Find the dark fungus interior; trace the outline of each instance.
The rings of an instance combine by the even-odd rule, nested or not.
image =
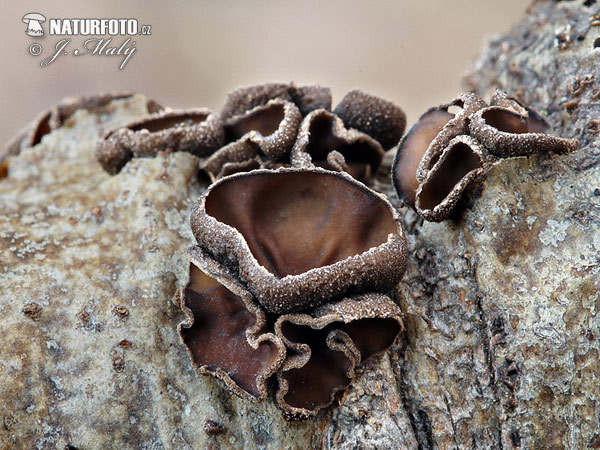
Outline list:
[[[51,112],[49,111],[38,121],[33,137],[31,141],[31,146],[34,146],[40,143],[43,136],[50,133],[52,130],[50,124],[50,120]]]
[[[510,110],[498,108],[489,108],[481,114],[486,123],[502,132],[513,133],[518,134],[535,132],[533,133],[545,132],[548,128],[548,127],[541,117],[536,113],[531,114],[529,119]]]
[[[543,133],[547,132],[550,127],[546,121],[541,115],[531,108],[525,107],[528,113],[528,127],[531,133]]]
[[[192,114],[187,113],[179,115],[163,117],[153,118],[132,126],[129,128],[133,131],[138,131],[145,129],[151,132],[156,132],[179,126],[187,126],[201,123],[206,120],[208,115],[204,113]]]
[[[247,133],[254,130],[258,132],[265,137],[274,133],[279,127],[285,116],[284,105],[280,103],[261,107],[230,123],[227,127],[228,138],[233,141],[238,139]]]
[[[398,322],[393,319],[379,319],[372,318],[354,321],[347,324],[336,322],[328,325],[322,329],[314,329],[308,326],[298,325],[286,321],[282,326],[282,334],[292,342],[307,344],[311,350],[311,355],[309,360],[303,367],[283,372],[282,376],[288,383],[289,387],[284,399],[287,404],[294,407],[312,410],[322,405],[329,403],[332,392],[348,385],[350,381],[347,372],[351,365],[351,361],[347,358],[343,352],[330,349],[326,343],[327,337],[333,330],[340,330],[348,334],[360,352],[362,361],[390,346],[400,330]]]
[[[366,165],[370,165],[372,174],[378,168],[381,162],[382,156],[366,139],[360,139],[354,142],[350,143],[341,138],[334,135],[333,130],[334,117],[327,115],[319,115],[314,117],[309,128],[309,141],[305,151],[311,155],[312,160],[315,165],[330,170],[334,169],[326,162],[328,153],[334,150],[343,155],[351,175],[357,179],[361,179],[365,177]]]
[[[465,143],[460,142],[455,144],[449,149],[447,154],[444,159],[427,180],[424,184],[420,196],[420,207],[423,209],[433,209],[443,201],[450,193],[456,184],[466,175],[471,171],[481,167],[482,162],[480,156],[476,153]]]
[[[265,340],[256,350],[250,346],[246,338],[246,330],[256,324],[256,318],[248,310],[240,297],[226,288],[214,279],[206,275],[193,265],[191,265],[189,285],[185,288],[185,305],[193,312],[194,322],[191,328],[182,328],[183,340],[192,353],[194,362],[213,371],[220,369],[227,373],[236,384],[257,398],[261,394],[257,384],[257,375],[267,372],[277,356],[277,349],[273,343]]]
[[[455,115],[443,109],[434,109],[424,114],[416,124],[412,127],[399,148],[394,171],[394,183],[400,195],[412,205],[414,205],[416,192],[419,183],[416,177],[416,173],[420,162],[430,144],[437,135],[443,128]],[[430,163],[434,164],[435,160]]]
[[[338,175],[318,172],[303,171],[299,172],[265,173],[253,174],[226,180],[212,189],[206,199],[206,212],[221,222],[236,228],[244,237],[252,253],[258,262],[277,277],[300,274],[311,269],[332,264],[386,242],[389,234],[398,232],[391,212],[386,204],[373,193]]]

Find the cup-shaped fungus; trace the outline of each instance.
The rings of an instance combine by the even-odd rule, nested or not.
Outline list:
[[[547,125],[544,119],[537,113],[529,108],[521,113],[513,108],[502,106],[492,106],[481,109],[472,115],[470,123],[470,134],[481,142],[491,154],[501,158],[530,155],[536,152],[548,152],[565,153],[575,150],[578,146],[578,141],[574,139],[565,139],[546,134]]]
[[[229,119],[225,123],[226,140],[231,142],[217,151],[201,164],[201,168],[214,178],[219,178],[224,165],[228,163],[241,163],[253,159],[258,156],[266,156],[268,160],[275,161],[285,160],[295,141],[302,117],[300,111],[293,103],[279,99],[275,99]]]
[[[176,301],[186,315],[186,320],[178,325],[178,331],[188,350],[195,370],[200,374],[212,375],[224,383],[227,388],[243,398],[260,401],[267,396],[267,381],[279,368],[285,356],[285,348],[281,339],[273,334],[266,331],[267,325],[265,314],[256,303],[251,295],[237,280],[230,276],[216,263],[204,257],[201,253],[192,251],[189,255],[191,261],[189,283],[176,294]]]
[[[9,156],[17,155],[22,149],[32,147],[40,143],[43,137],[54,130],[59,128],[78,110],[82,109],[94,112],[101,112],[112,101],[127,98],[135,94],[128,92],[121,92],[119,93],[102,93],[95,95],[70,98],[65,98],[58,104],[43,112],[33,123],[29,125],[13,140],[9,143],[4,152],[0,152],[0,163]],[[162,106],[152,100],[148,100],[147,107],[149,113],[153,113],[162,110]]]
[[[192,213],[192,230],[200,247],[214,258],[234,272],[267,311],[278,314],[303,310],[344,295],[367,292],[386,292],[397,284],[405,267],[406,255],[406,244],[398,214],[384,196],[376,193],[346,174],[318,169],[281,168],[277,170],[260,170],[229,176],[214,183],[200,198]]]
[[[360,90],[352,90],[346,94],[334,110],[334,113],[341,118],[346,127],[356,129],[371,136],[380,143],[384,150],[388,150],[398,143],[404,132],[406,124],[406,117],[402,109],[391,102],[364,92]]]
[[[316,109],[331,109],[331,92],[329,88],[316,85],[297,86],[292,83],[266,83],[259,85],[239,88],[228,94],[223,109],[222,107],[221,116],[224,120],[243,114],[256,107],[267,104],[271,100],[276,99],[280,99],[294,103],[299,109],[303,116]]]
[[[309,313],[286,314],[279,317],[275,325],[276,334],[282,339],[288,349],[288,355],[277,375],[279,386],[276,395],[277,404],[288,418],[306,418],[316,415],[318,411],[332,403],[336,393],[347,388],[355,374],[355,368],[370,357],[385,350],[392,344],[403,328],[400,308],[387,296],[379,294],[368,294],[320,306]]]
[[[501,158],[531,155],[535,152],[550,151],[562,153],[574,150],[579,146],[577,139],[564,139],[544,134],[550,127],[539,113],[501,91],[495,91],[489,106],[475,94],[465,93],[450,103],[430,110],[423,115],[401,142],[392,169],[392,181],[399,196],[408,205],[416,208],[417,212],[427,220],[440,221],[447,219],[472,186],[483,179],[490,166]],[[450,112],[451,105],[460,108],[455,115]]]
[[[209,110],[201,108],[179,111],[170,110],[149,115],[115,130],[109,131],[99,143],[96,150],[96,155],[99,162],[108,173],[115,174],[119,172],[128,161],[134,157],[153,157],[160,151],[183,151],[199,156],[207,156],[223,145],[224,141],[224,129],[220,118]]]
[[[416,193],[420,182],[424,179],[427,171],[434,165],[447,144],[455,137],[468,131],[468,117],[476,110],[486,105],[476,94],[465,93],[460,95],[449,103],[430,109],[420,117],[416,124],[412,126],[399,145],[392,168],[392,181],[399,196],[408,206],[414,206]],[[453,108],[458,110],[452,112]]]
[[[425,178],[417,190],[415,206],[418,213],[427,220],[439,222],[449,217],[467,189],[476,182],[486,173],[485,162],[485,156],[482,148],[478,142],[469,136],[462,135],[453,138],[443,151],[433,166],[426,174]]]
[[[298,137],[291,154],[292,165],[301,167],[310,162],[316,166],[330,170],[345,171],[361,182],[367,181],[376,171],[380,165],[384,155],[384,151],[380,144],[370,136],[357,130],[346,128],[342,120],[333,113],[320,109],[312,112],[305,117],[298,133]],[[334,156],[330,156],[331,152],[336,152]]]

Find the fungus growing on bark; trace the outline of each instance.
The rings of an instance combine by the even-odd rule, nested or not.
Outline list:
[[[19,154],[22,149],[32,147],[40,143],[42,139],[45,135],[62,126],[66,121],[70,117],[79,109],[83,109],[94,112],[100,112],[113,100],[123,99],[135,95],[126,91],[121,93],[103,93],[96,95],[71,98],[65,98],[57,105],[44,112],[32,123],[19,133],[15,139],[10,142],[4,151],[0,152],[0,165],[6,158]],[[162,106],[152,100],[148,100],[147,107],[149,113],[153,113],[162,110]]]
[[[424,179],[427,171],[434,165],[446,145],[455,137],[466,132],[468,128],[468,118],[471,113],[486,105],[476,94],[465,93],[460,95],[449,103],[430,109],[420,117],[418,121],[409,131],[399,145],[392,168],[392,180],[399,197],[410,206],[414,206],[416,193],[420,181]],[[452,107],[459,111],[451,112]]]
[[[200,246],[216,260],[232,269],[266,310],[273,313],[287,313],[309,308],[343,295],[365,292],[385,292],[397,284],[405,267],[406,245],[398,215],[386,199],[347,175],[315,168],[309,169],[282,168],[278,170],[259,170],[227,177],[213,184],[200,198],[192,213],[192,230]]]
[[[336,107],[334,113],[341,118],[346,127],[356,129],[371,136],[380,143],[384,150],[388,150],[397,144],[404,132],[406,124],[406,117],[402,109],[391,102],[364,92],[360,90],[352,90],[346,94]]]
[[[266,332],[267,324],[265,314],[257,305],[248,291],[217,264],[204,256],[201,252],[190,250],[190,279],[188,285],[177,292],[176,301],[186,315],[186,320],[178,325],[178,331],[187,348],[196,371],[201,374],[209,374],[221,380],[230,390],[243,398],[261,401],[267,396],[267,379],[274,374],[281,364],[285,355],[285,349],[282,341],[272,333]]]
[[[551,151],[561,153],[575,150],[578,145],[577,139],[564,139],[544,134],[550,127],[539,113],[501,91],[495,91],[489,106],[474,94],[462,94],[450,103],[426,112],[412,128],[400,144],[392,170],[392,181],[399,196],[407,205],[415,207],[418,213],[427,220],[440,221],[447,219],[464,196],[475,183],[482,180],[491,165],[501,158],[528,156],[535,152]],[[449,106],[460,107],[456,115],[449,112]]]
[[[491,106],[480,110],[472,116],[470,126],[470,133],[484,145],[489,153],[501,158],[520,156],[528,156],[536,152],[548,152],[565,153],[575,150],[578,146],[578,141],[574,139],[566,139],[544,134],[545,128],[545,121],[540,121],[541,116],[529,113],[522,115],[510,108],[499,106]]]
[[[199,156],[207,156],[223,145],[224,141],[224,130],[220,118],[209,110],[199,108],[180,111],[165,111],[150,115],[140,120],[130,123],[123,127],[107,132],[96,148],[96,155],[99,162],[106,171],[111,174],[117,174],[127,162],[134,157],[153,157],[160,151],[183,151]]]
[[[320,410],[333,402],[336,393],[346,388],[354,376],[356,367],[372,356],[386,349],[392,344],[403,328],[400,308],[387,296],[379,294],[368,294],[321,306],[308,313],[281,315],[275,324],[276,333],[289,349],[287,357],[277,375],[279,387],[276,394],[277,404],[289,418],[306,418],[316,415]]]
[[[266,397],[269,377],[275,382],[275,400],[287,419],[307,419],[333,402],[337,393],[345,389],[355,375],[355,368],[371,356],[388,348],[402,331],[401,309],[385,294],[397,284],[405,268],[406,244],[398,215],[386,199],[346,174],[313,167],[255,171],[228,176],[216,182],[202,195],[192,213],[191,225],[198,244],[187,251],[191,264],[189,283],[177,293],[176,301],[188,318],[178,328],[198,373],[212,375],[219,379],[235,394],[259,401]]]
[[[305,117],[298,133],[298,137],[291,154],[292,165],[301,167],[310,162],[316,166],[330,170],[347,172],[356,179],[363,182],[371,178],[380,165],[384,155],[384,151],[380,144],[370,136],[355,129],[347,129],[341,119],[333,113],[320,109],[312,112]]]
[[[253,159],[258,156],[264,156],[273,161],[281,161],[287,157],[295,141],[302,117],[300,111],[293,103],[279,99],[269,101],[246,112],[228,119],[225,123],[226,138],[230,143],[221,148],[201,164],[201,169],[208,173],[212,177],[216,179],[226,163],[242,163]]]
[[[485,157],[483,149],[477,141],[467,135],[461,135],[451,140],[432,167],[426,174],[425,178],[417,190],[415,206],[418,213],[427,220],[438,222],[448,217],[468,188],[479,180],[486,172]]]
[[[316,85],[301,86],[297,86],[292,83],[267,83],[265,84],[239,88],[228,94],[223,108],[221,112],[221,117],[226,120],[232,117],[240,115],[258,106],[267,104],[270,100],[279,99],[294,103],[299,109],[303,116],[314,110],[321,108],[331,110],[331,92],[329,88]]]

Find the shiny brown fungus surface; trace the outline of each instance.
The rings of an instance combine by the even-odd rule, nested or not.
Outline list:
[[[281,337],[290,351],[281,369],[277,375],[279,386],[276,396],[278,405],[289,418],[306,418],[316,415],[320,409],[329,405],[333,402],[336,393],[346,388],[354,376],[354,371],[356,367],[370,357],[385,350],[391,345],[402,330],[401,312],[398,306],[386,296],[378,294],[371,294],[353,298],[349,298],[317,308],[309,314],[289,314],[281,316],[275,325],[276,334]]]
[[[530,107],[525,105],[520,101],[514,97],[510,96],[504,91],[500,90],[496,90],[492,96],[490,103],[491,106],[499,106],[513,110],[518,114],[524,117],[527,123],[527,127],[530,132],[537,133],[544,133],[549,130],[550,126],[540,113]]]
[[[229,119],[225,122],[226,139],[229,143],[218,150],[200,164],[201,170],[208,175],[211,180],[219,179],[233,169],[238,172],[259,168],[252,162],[261,161],[258,167],[268,167],[279,162],[283,162],[287,160],[291,149],[295,141],[302,118],[299,110],[293,103],[279,99],[269,100],[265,105],[258,106],[244,113]],[[227,164],[228,169],[224,170]]]
[[[487,106],[487,105],[477,94],[471,93],[461,93],[453,101],[439,108],[444,109],[449,112],[454,113],[454,117],[449,120],[431,142],[422,158],[417,171],[417,178],[421,183],[426,176],[427,172],[431,169],[451,140],[458,136],[469,134],[469,124],[473,113]]]
[[[199,245],[221,263],[233,268],[266,310],[277,313],[292,312],[315,306],[336,296],[350,292],[385,291],[391,288],[399,281],[405,266],[406,252],[405,241],[397,214],[385,198],[345,175],[315,168],[303,169],[257,170],[247,174],[237,174],[218,181],[201,197],[192,214],[192,229]]]
[[[244,113],[258,106],[266,105],[270,100],[276,99],[280,99],[294,103],[299,109],[304,116],[313,110],[322,108],[327,109],[331,109],[331,92],[329,88],[323,87],[317,85],[297,86],[292,83],[266,83],[266,84],[244,87],[235,90],[228,95],[221,113],[221,117],[225,120]]]
[[[406,117],[402,109],[391,102],[364,92],[360,90],[353,90],[348,92],[336,107],[334,113],[341,118],[346,127],[356,129],[367,134],[377,140],[386,151],[398,143],[404,132],[406,125]]]
[[[421,160],[431,142],[443,128],[454,116],[454,115],[443,109],[434,108],[428,111],[420,117],[419,121],[412,127],[399,145],[392,168],[392,180],[398,196],[409,206],[414,206],[416,192],[418,188],[417,171]]]
[[[541,114],[502,91],[496,91],[491,99],[492,107],[488,105],[474,93],[462,93],[452,102],[427,111],[412,128],[400,144],[392,170],[392,181],[399,196],[408,205],[416,208],[417,212],[426,220],[439,221],[447,219],[459,204],[468,204],[465,199],[477,182],[481,180],[492,164],[502,158],[530,155],[535,152],[551,151],[560,153],[575,150],[579,142],[574,139],[565,139],[543,134],[550,127]],[[413,169],[418,164],[416,175]]]
[[[485,174],[483,150],[477,141],[464,135],[453,139],[444,150],[435,164],[431,169],[417,191],[416,200],[416,207],[419,214],[427,220],[438,222],[446,219],[461,199],[466,189]]]
[[[384,152],[380,144],[369,135],[353,129],[347,129],[341,119],[334,114],[324,110],[318,110],[310,113],[303,121],[298,133],[298,137],[291,154],[292,165],[300,166],[305,165],[306,155],[315,166],[327,169],[347,172],[359,181],[368,181],[379,167],[383,158]],[[338,163],[333,165],[329,155],[333,152],[337,152]]]
[[[108,132],[99,143],[96,150],[97,159],[104,169],[111,174],[117,174],[132,157],[153,157],[160,151],[184,151],[199,156],[206,156],[212,153],[224,144],[224,132],[223,125],[218,116],[206,109],[191,109],[182,111],[165,111],[147,116],[140,120],[130,123],[123,127]]]
[[[245,398],[261,400],[267,396],[267,379],[274,374],[282,362],[285,351],[282,341],[271,333],[265,333],[266,321],[264,314],[253,302],[251,295],[238,283],[224,274],[205,274],[193,262],[190,266],[190,280],[187,286],[179,292],[178,302],[188,318],[178,328],[181,337],[189,352],[196,370],[202,374],[209,374],[218,378],[233,392]]]
[[[276,160],[286,157],[294,144],[302,118],[299,110],[293,103],[278,99],[269,101],[266,105],[258,106],[238,116],[229,119],[224,123],[228,141],[246,140],[255,143],[262,153]]]

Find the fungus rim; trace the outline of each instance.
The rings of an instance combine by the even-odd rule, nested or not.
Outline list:
[[[318,167],[311,154],[307,150],[311,142],[311,129],[314,121],[319,120],[323,117],[330,122],[329,126],[331,134],[333,137],[343,142],[343,145],[348,146],[359,144],[363,145],[368,148],[370,153],[369,158],[364,158],[369,161],[360,163],[369,168],[364,176],[356,181],[368,181],[376,172],[381,165],[385,152],[380,143],[372,137],[367,134],[352,128],[347,128],[341,118],[334,113],[323,109],[317,109],[308,114],[302,121],[298,131],[297,139],[290,153],[290,159],[292,167]],[[333,148],[328,151],[324,161],[328,162],[326,157],[334,151],[343,156],[346,163],[348,162],[345,156],[340,152],[338,148]],[[338,170],[331,170],[334,171],[343,172]]]
[[[256,378],[259,396],[255,396],[238,385],[227,372],[220,368],[212,369],[196,363],[191,349],[185,342],[182,330],[191,328],[195,321],[193,313],[185,303],[185,290],[190,283],[178,289],[174,296],[174,302],[185,314],[185,319],[177,325],[177,331],[182,343],[185,347],[195,372],[201,375],[210,375],[222,382],[228,390],[240,397],[250,401],[261,402],[269,396],[268,384],[269,380],[279,370],[285,359],[287,350],[281,338],[270,332],[261,332],[267,329],[267,320],[264,311],[254,300],[253,296],[244,287],[241,283],[224,270],[219,263],[213,260],[208,256],[198,246],[191,246],[187,252],[187,257],[191,264],[206,275],[214,279],[241,299],[249,313],[256,318],[255,324],[245,330],[246,340],[251,347],[256,349],[265,341],[271,342],[277,350],[277,356],[267,371],[260,373]]]
[[[416,194],[415,206],[418,214],[426,220],[434,222],[440,222],[448,218],[459,202],[468,188],[479,181],[488,172],[488,164],[486,160],[486,154],[484,149],[478,141],[467,135],[459,135],[451,140],[445,148],[434,165],[427,173],[426,177],[420,184]],[[449,159],[449,154],[459,145],[463,145],[469,148],[479,159],[480,166],[473,169],[468,170],[448,192],[441,202],[437,203],[434,208],[426,208],[421,205],[421,197],[427,185],[438,173],[443,167],[444,162]]]
[[[259,169],[251,172],[234,174],[217,181],[202,194],[192,211],[191,220],[192,231],[199,245],[206,249],[209,254],[218,261],[224,260],[237,272],[237,276],[248,288],[265,310],[279,314],[307,309],[329,301],[363,284],[371,291],[384,292],[397,284],[406,266],[407,246],[399,214],[384,195],[374,191],[344,172],[335,172],[317,168],[293,168],[282,167],[277,169]],[[227,183],[239,178],[287,173],[304,173],[331,176],[350,184],[370,195],[385,207],[395,225],[395,232],[388,234],[386,241],[357,255],[353,255],[329,265],[313,268],[296,275],[289,275],[279,278],[258,262],[241,232],[235,228],[220,221],[207,213],[205,205],[208,195],[223,183]],[[283,299],[294,304],[288,307],[281,303]],[[356,272],[359,267],[366,268],[360,273]]]
[[[287,348],[293,351],[291,356],[286,354],[286,359],[275,375],[279,384],[275,394],[276,404],[288,419],[305,419],[316,416],[320,411],[333,403],[338,393],[345,390],[351,384],[355,377],[355,369],[368,360],[388,350],[398,339],[404,330],[403,315],[399,306],[389,296],[378,293],[369,293],[367,294],[344,298],[335,302],[322,305],[309,313],[290,313],[280,315],[274,325],[275,333],[280,338]],[[349,366],[345,373],[349,380],[347,384],[335,386],[330,392],[328,400],[317,405],[312,409],[291,406],[285,401],[285,397],[289,390],[289,383],[284,377],[285,372],[304,367],[310,359],[313,351],[308,343],[290,341],[285,335],[282,328],[285,321],[297,326],[305,326],[315,330],[321,330],[330,325],[337,323],[345,325],[366,319],[394,319],[398,325],[398,331],[387,346],[363,358],[357,345],[354,341],[344,330],[334,329],[329,332],[323,345],[327,346],[330,350],[342,352],[349,362]],[[331,348],[330,338],[342,335],[344,339],[345,348]]]

